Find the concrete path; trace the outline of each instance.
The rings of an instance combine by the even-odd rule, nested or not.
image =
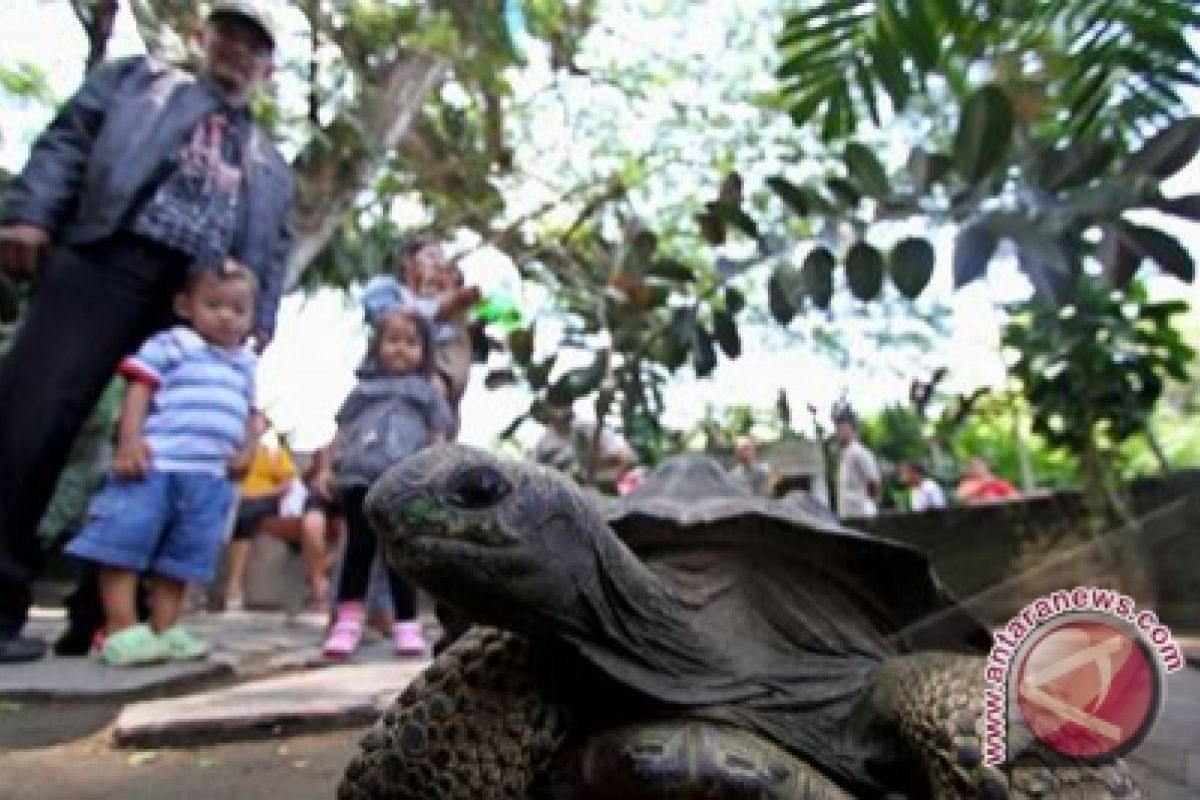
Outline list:
[[[423,659],[419,661],[333,666],[282,677],[257,680],[222,689],[175,698],[131,704],[122,710],[114,726],[115,742],[120,746],[177,746],[293,735],[302,732],[364,726],[371,723],[428,663]]]
[[[12,701],[41,701],[137,699],[175,695],[237,680],[245,680],[324,664],[320,651],[325,622],[321,616],[242,612],[226,614],[195,614],[184,620],[186,626],[213,646],[212,654],[203,661],[128,668],[107,667],[90,658],[58,658],[51,655],[37,662],[4,666],[0,671],[0,698]],[[353,660],[357,663],[395,662],[390,641],[370,632]],[[61,612],[38,610],[26,630],[52,643],[65,625]],[[429,633],[436,635],[435,623]]]

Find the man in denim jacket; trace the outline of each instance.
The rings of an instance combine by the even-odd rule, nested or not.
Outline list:
[[[98,66],[37,141],[24,171],[7,187],[0,210],[0,268],[14,278],[36,280],[37,289],[26,317],[0,367],[0,663],[40,658],[43,643],[20,636],[30,604],[30,583],[40,566],[36,530],[76,433],[122,357],[171,320],[173,300],[190,270],[232,257],[254,271],[260,284],[252,337],[260,351],[271,340],[291,242],[292,175],[289,166],[248,116],[248,98],[270,78],[275,43],[269,19],[254,0],[217,0],[199,39],[205,62],[198,78],[144,56]]]

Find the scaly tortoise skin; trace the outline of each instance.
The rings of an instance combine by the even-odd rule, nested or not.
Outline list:
[[[975,634],[933,585],[914,587],[917,606],[943,621],[933,633],[921,633],[918,619],[885,617],[887,609],[855,616],[854,603],[872,606],[879,598],[855,583],[840,601],[841,586],[809,562],[787,563],[791,540],[779,550],[779,530],[834,538],[830,549],[813,537],[804,542],[824,563],[852,552],[855,564],[887,593],[889,569],[911,578],[923,565],[909,554],[857,540],[796,510],[761,507],[735,494],[709,504],[692,498],[681,511],[668,498],[691,490],[715,497],[728,489],[687,469],[605,521],[593,501],[556,475],[460,446],[443,446],[404,461],[373,488],[367,507],[388,556],[407,575],[478,623],[414,681],[365,738],[339,789],[339,799],[386,798],[433,800],[600,798],[683,800],[687,798],[838,798],[858,796],[966,797],[1137,797],[1124,764],[1086,765],[1034,751],[1022,753],[1002,771],[982,764],[983,658],[955,639],[973,640]],[[813,596],[801,600],[833,613],[831,631],[861,650],[833,659],[803,643],[828,634],[821,622],[800,624],[802,638],[766,642],[772,647],[800,641],[796,654],[756,653],[759,597],[741,572],[740,552],[766,547],[768,560],[748,563],[768,591],[789,591],[773,572],[796,576]],[[713,610],[743,614],[744,628],[707,636],[695,620],[712,621]],[[710,564],[706,551],[727,545],[731,529],[745,540]],[[798,682],[750,668],[794,668]],[[675,518],[686,539],[659,538]],[[784,525],[760,535],[772,514]],[[889,636],[873,636],[871,625],[882,625]],[[704,578],[688,585],[691,568]],[[711,587],[727,571],[731,582]]]

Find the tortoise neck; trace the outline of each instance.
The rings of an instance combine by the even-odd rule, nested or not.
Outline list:
[[[656,672],[677,675],[681,678],[692,675],[709,675],[726,667],[726,659],[690,621],[692,616],[664,581],[643,564],[605,524],[603,535],[596,537],[598,548],[597,584],[590,593],[591,609],[599,623],[597,644],[614,650],[627,662]]]

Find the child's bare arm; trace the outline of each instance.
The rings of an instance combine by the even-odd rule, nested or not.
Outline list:
[[[147,382],[131,379],[127,384],[118,424],[118,441],[113,466],[115,473],[126,478],[136,478],[144,476],[150,465],[150,449],[143,436],[143,426],[149,410],[155,386]]]

